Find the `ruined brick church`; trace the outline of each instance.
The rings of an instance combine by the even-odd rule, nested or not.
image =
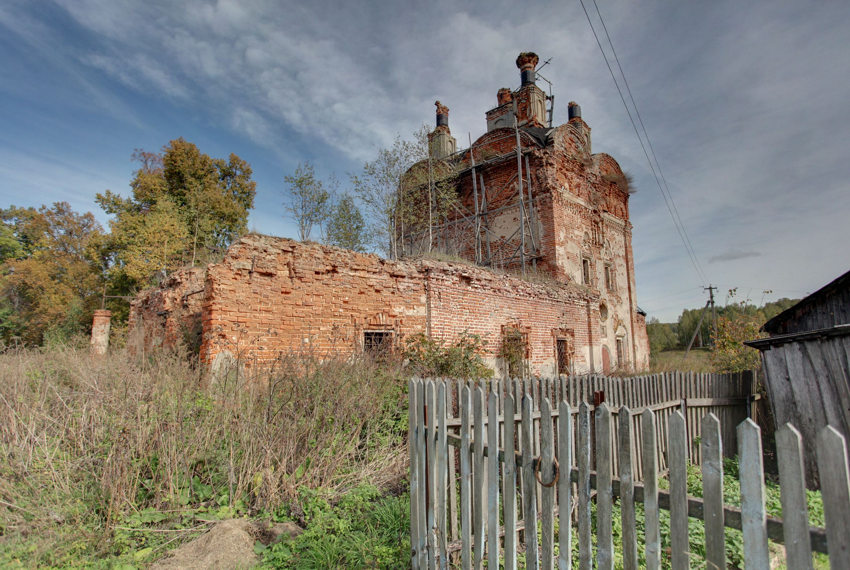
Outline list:
[[[410,173],[428,171],[429,186],[441,174],[456,198],[453,208],[427,232],[417,227],[401,228],[396,236],[405,259],[393,261],[332,247],[261,235],[246,235],[231,246],[220,264],[175,272],[158,287],[142,292],[131,304],[130,328],[145,348],[174,344],[194,326],[200,334],[200,360],[212,370],[237,361],[248,368],[266,366],[285,352],[309,350],[315,354],[371,352],[397,349],[410,335],[421,333],[450,344],[465,333],[479,335],[486,343],[485,361],[500,375],[605,373],[616,370],[640,370],[648,364],[649,350],[644,313],[637,306],[629,213],[629,183],[616,161],[605,153],[592,154],[590,129],[575,102],[568,105],[568,122],[552,128],[548,97],[537,84],[535,53],[521,53],[517,60],[522,85],[516,90],[498,89],[496,107],[486,112],[487,131],[467,149],[459,151],[449,129],[448,108],[438,102],[436,126],[429,136],[429,159],[412,167]],[[427,249],[448,252],[459,258],[451,263],[413,255]]]

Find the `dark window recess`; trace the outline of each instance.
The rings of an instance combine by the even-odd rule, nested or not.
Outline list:
[[[614,286],[613,271],[611,265],[605,265],[604,270],[605,286],[607,291],[614,291]]]
[[[590,285],[590,261],[587,259],[582,259],[582,281],[584,285]]]
[[[622,367],[625,365],[625,361],[624,338],[616,338],[617,367]]]
[[[557,371],[558,375],[570,375],[570,357],[568,341],[565,339],[556,339],[557,363]]]
[[[365,352],[374,356],[383,356],[392,351],[392,331],[364,331],[364,350]]]
[[[503,357],[507,366],[507,370],[509,378],[524,378],[527,367],[526,359],[528,343],[527,334],[518,329],[508,329],[504,331],[503,344]]]

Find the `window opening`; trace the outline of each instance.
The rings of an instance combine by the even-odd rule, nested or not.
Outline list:
[[[502,354],[506,367],[509,378],[522,378],[526,377],[527,369],[528,337],[527,333],[515,328],[506,328],[503,333]]]
[[[590,285],[590,261],[586,258],[582,258],[582,281],[584,285]]]
[[[625,355],[624,338],[619,337],[616,340],[617,367],[624,367],[626,363],[625,360]]]
[[[392,351],[392,331],[364,331],[364,352],[375,357],[383,357]]]
[[[614,285],[613,270],[610,264],[606,264],[604,268],[604,274],[605,284],[606,290],[610,291],[614,291]]]
[[[569,346],[567,339],[559,338],[556,341],[556,355],[557,375],[569,375],[571,372],[571,366]]]

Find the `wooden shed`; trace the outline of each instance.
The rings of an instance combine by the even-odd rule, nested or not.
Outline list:
[[[817,433],[827,425],[833,426],[847,438],[850,434],[850,273],[849,271],[767,322],[761,329],[769,334],[768,338],[750,341],[744,343],[761,351],[768,397],[777,427],[789,422],[795,425],[802,433],[805,449],[807,482],[813,486],[818,486],[818,476],[814,450]]]

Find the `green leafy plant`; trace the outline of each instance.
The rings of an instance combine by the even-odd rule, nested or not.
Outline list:
[[[304,532],[295,538],[286,539],[263,550],[263,568],[278,568],[320,569],[329,568],[402,568],[409,564],[409,496],[382,496],[378,489],[370,485],[361,485],[344,494],[334,503],[326,493],[309,490],[302,490],[295,508],[305,527]]]
[[[454,343],[448,344],[444,341],[431,338],[421,333],[406,338],[403,354],[408,363],[408,369],[418,376],[429,377],[468,378],[474,379],[489,378],[493,376],[493,371],[483,361],[482,354],[485,350],[486,343],[480,336],[464,332],[459,337]]]

